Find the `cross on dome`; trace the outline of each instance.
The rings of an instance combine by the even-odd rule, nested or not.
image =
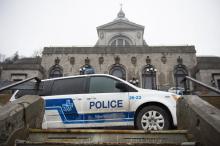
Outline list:
[[[122,7],[124,5],[120,4],[120,10],[117,15],[117,18],[115,19],[122,19],[127,20],[127,18],[125,18],[125,13],[123,12]]]
[[[119,17],[117,18],[125,18],[125,14],[122,9],[122,4],[120,4],[121,7],[119,12],[117,16]]]

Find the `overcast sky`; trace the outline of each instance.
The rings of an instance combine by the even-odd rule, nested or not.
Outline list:
[[[133,22],[145,26],[145,30],[144,37],[148,45],[152,46],[163,45],[194,45],[197,51],[197,55],[215,55],[220,56],[220,0],[0,0],[0,53],[9,56],[13,55],[17,50],[21,56],[31,56],[35,50],[41,49],[46,46],[94,46],[98,38],[96,30],[96,27],[104,24],[110,22],[115,19],[120,8],[120,3],[123,3],[123,10],[127,18]]]

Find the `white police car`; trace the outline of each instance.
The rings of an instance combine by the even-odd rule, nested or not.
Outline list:
[[[172,93],[153,90],[143,89],[137,87],[117,77],[105,74],[92,74],[88,75],[82,75],[69,77],[65,77],[43,80],[41,85],[43,90],[39,93],[45,101],[45,113],[42,127],[43,129],[54,128],[64,128],[87,127],[99,127],[122,126],[134,126],[138,129],[151,130],[161,130],[170,128],[177,125],[176,112],[176,101],[180,96]]]

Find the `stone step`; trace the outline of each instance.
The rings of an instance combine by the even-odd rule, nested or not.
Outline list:
[[[113,145],[121,146],[130,145],[128,146],[138,145],[143,146],[141,145],[150,146],[178,146],[185,145],[192,146],[196,143],[190,143],[191,137],[186,130],[179,130],[157,131],[153,131],[131,130],[112,130],[90,129],[58,129],[48,130],[34,129],[30,129],[29,138],[25,141],[17,141],[16,144],[18,146],[22,146],[37,145],[41,146],[42,145],[46,146],[48,145],[55,146],[59,145],[72,146],[84,145],[85,146],[95,145],[104,146],[115,146]]]

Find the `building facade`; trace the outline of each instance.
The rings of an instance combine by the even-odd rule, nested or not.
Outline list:
[[[191,72],[196,64],[196,51],[194,46],[148,46],[143,37],[144,31],[144,26],[135,23],[130,21],[126,18],[124,13],[121,9],[116,18],[116,19],[109,23],[97,27],[98,40],[94,47],[45,47],[43,51],[42,60],[41,64],[44,69],[45,77],[47,78],[76,75],[80,74],[82,70],[89,67],[95,70],[95,73],[100,73],[111,74],[131,82],[136,82],[138,86],[145,88],[165,90],[173,86],[183,86],[180,82],[185,75],[191,75]]]
[[[213,87],[220,89],[220,57],[210,57],[204,56],[202,57],[197,57],[197,62],[198,62],[195,68],[195,77],[196,79]]]
[[[14,81],[18,81],[23,80],[27,78],[34,77],[44,78],[44,70],[42,66],[41,65],[41,58],[37,57],[39,58],[23,58],[18,60],[13,63],[7,64],[2,64],[1,69],[2,67],[1,76],[1,80]]]
[[[45,47],[42,54],[42,58],[23,58],[9,64],[5,63],[0,64],[0,82],[9,81],[17,81],[36,76],[43,79],[46,78],[50,78],[83,74],[88,73],[107,74],[111,74],[128,81],[140,87],[150,89],[167,90],[172,87],[183,87],[182,79],[187,75],[195,78],[200,81],[216,88],[220,88],[220,68],[218,64],[220,64],[220,57],[196,57],[196,51],[194,46],[149,46],[144,39],[144,31],[145,27],[130,21],[126,18],[124,13],[121,9],[113,21],[97,27],[98,40],[93,47]],[[209,91],[203,88],[196,87],[188,82],[187,85],[192,91],[193,88],[199,91],[203,95],[209,94]]]

